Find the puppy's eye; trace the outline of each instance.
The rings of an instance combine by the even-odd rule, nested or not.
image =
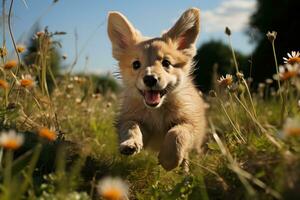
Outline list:
[[[132,65],[133,69],[136,70],[141,67],[141,65],[140,61],[137,60],[133,62]]]
[[[171,65],[170,61],[166,59],[163,59],[162,62],[162,66],[167,68],[168,67]]]

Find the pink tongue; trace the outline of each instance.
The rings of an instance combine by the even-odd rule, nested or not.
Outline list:
[[[160,102],[160,93],[157,91],[145,91],[145,99],[146,103],[152,105],[159,104]]]

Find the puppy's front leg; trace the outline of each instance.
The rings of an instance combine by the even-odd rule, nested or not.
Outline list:
[[[181,164],[184,158],[187,158],[189,149],[191,148],[192,142],[193,136],[192,138],[192,133],[193,129],[191,125],[187,124],[179,124],[181,125],[177,125],[170,129],[166,135],[158,157],[160,163],[163,167],[163,168],[167,170],[171,170],[175,168]]]
[[[133,121],[129,121],[121,123],[118,126],[119,139],[120,145],[119,147],[120,153],[127,155],[133,155],[131,154],[139,153],[143,146],[143,139],[141,131],[139,126],[138,123],[137,123]]]

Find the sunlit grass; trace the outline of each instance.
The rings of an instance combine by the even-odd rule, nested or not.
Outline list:
[[[268,80],[252,91],[250,83],[240,70],[235,57],[234,48],[231,46],[236,73],[218,79],[219,86],[205,98],[209,106],[207,117],[209,126],[206,141],[201,155],[194,153],[190,159],[190,174],[185,174],[180,168],[167,173],[158,164],[156,152],[144,151],[132,157],[121,156],[118,151],[117,135],[114,125],[119,103],[119,95],[114,86],[104,83],[112,77],[105,76],[97,81],[97,77],[86,75],[75,75],[68,73],[55,75],[49,61],[53,55],[53,48],[59,48],[54,38],[64,32],[51,32],[46,29],[35,33],[34,40],[37,45],[34,63],[28,66],[19,54],[28,51],[24,45],[17,45],[12,55],[8,54],[4,37],[0,51],[1,60],[0,87],[0,147],[0,199],[99,199],[238,199],[275,199],[299,197],[300,171],[300,118],[299,114],[300,78],[299,53],[295,52],[285,59],[287,63],[278,67],[273,37],[272,44],[277,72],[275,77],[278,87],[272,87],[273,79]],[[232,35],[230,30],[226,29],[230,43]],[[101,187],[109,179],[109,187]],[[66,61],[67,55],[60,58]],[[8,59],[15,56],[19,59]]]

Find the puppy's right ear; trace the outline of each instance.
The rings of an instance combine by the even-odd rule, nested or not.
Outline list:
[[[114,58],[119,59],[120,59],[120,57],[130,45],[136,43],[140,35],[136,29],[133,26],[126,18],[125,16],[118,12],[109,12],[108,17],[108,34],[110,39],[112,43],[112,51]]]

